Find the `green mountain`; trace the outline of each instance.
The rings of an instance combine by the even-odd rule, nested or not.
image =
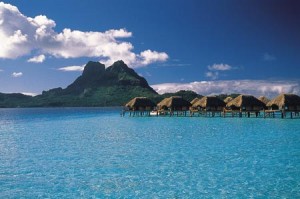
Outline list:
[[[71,84],[66,89],[58,88],[52,89],[48,91],[43,91],[42,95],[34,97],[29,106],[40,106],[38,107],[54,106],[118,106],[122,105],[132,98],[137,96],[156,97],[158,94],[150,87],[145,79],[137,74],[134,70],[130,68],[122,61],[118,61],[109,67],[107,68],[102,64],[98,62],[93,62],[89,61],[86,65],[82,74]]]
[[[130,68],[122,61],[118,61],[107,68],[102,64],[98,62],[93,62],[89,61],[86,65],[81,75],[71,84],[64,89],[60,87],[41,92],[43,94],[33,97],[24,95],[19,93],[7,94],[0,93],[0,108],[11,107],[74,107],[113,106],[122,106],[131,99],[138,96],[143,96],[148,97],[157,103],[166,97],[175,96],[181,96],[190,101],[196,97],[200,98],[202,96],[192,91],[181,91],[174,93],[166,93],[162,95],[157,94],[156,91],[151,88],[145,79],[137,74],[134,70]],[[219,98],[224,98],[228,95],[220,95]],[[234,94],[235,97],[238,94]]]

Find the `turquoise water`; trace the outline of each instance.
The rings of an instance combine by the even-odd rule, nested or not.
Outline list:
[[[71,108],[69,109],[0,109],[0,198],[143,198],[296,198],[300,198],[300,119],[227,118],[151,117],[138,118],[120,117],[119,110],[113,109],[81,108]]]

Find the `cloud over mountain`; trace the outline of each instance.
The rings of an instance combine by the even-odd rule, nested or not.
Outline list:
[[[56,22],[43,15],[36,16],[32,18],[24,15],[15,6],[1,2],[0,3],[0,37],[2,44],[0,47],[0,58],[16,59],[23,56],[30,55],[34,52],[39,52],[39,54],[50,55],[59,58],[98,57],[102,63],[109,65],[113,63],[114,61],[122,59],[129,65],[132,67],[141,67],[156,62],[162,62],[168,59],[167,53],[163,52],[158,52],[148,49],[139,53],[133,53],[133,45],[129,42],[121,40],[123,39],[132,37],[132,33],[124,29],[117,30],[113,29],[103,32],[85,32],[78,30],[73,30],[66,28],[61,32],[56,32],[54,28],[56,27]],[[35,56],[27,61],[36,62],[41,62],[45,60]]]
[[[76,71],[83,71],[84,69],[84,64],[83,66],[79,66],[73,65],[75,66],[69,66],[58,68],[58,70],[67,72]]]
[[[191,90],[203,95],[225,94],[236,93],[247,94],[251,94],[256,96],[265,95],[269,97],[273,97],[281,93],[289,93],[300,94],[300,81],[279,81],[257,80],[226,80],[222,81],[205,81],[186,83],[167,83],[152,85],[153,88],[160,94],[168,92],[175,92],[181,90]]]

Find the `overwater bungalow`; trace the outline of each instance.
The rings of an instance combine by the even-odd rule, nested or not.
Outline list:
[[[171,97],[163,99],[162,101],[157,104],[157,107],[160,115],[168,115],[172,116],[173,115],[182,116],[186,116],[186,113],[191,105],[191,103],[184,99],[180,96],[171,96]]]
[[[129,112],[130,116],[145,116],[143,115],[149,116],[151,111],[153,110],[156,105],[153,101],[146,97],[136,97],[132,99],[124,106],[127,107]],[[122,113],[125,114],[125,113],[126,112]]]
[[[287,113],[290,113],[290,117],[292,118],[296,116],[299,116],[300,108],[300,96],[293,94],[282,94],[272,99],[269,103],[268,101],[267,106],[268,110],[265,111],[266,115],[266,117],[275,117],[275,113],[278,112],[282,113],[281,114],[282,119],[283,118],[287,117]]]
[[[226,104],[231,101],[233,100],[233,98],[229,96],[225,98],[224,101]]]
[[[224,118],[226,115],[226,113],[231,112],[232,114],[232,116],[239,115],[237,116],[242,117],[243,113],[245,113],[245,116],[250,117],[252,113],[253,115],[254,113],[257,118],[259,114],[261,110],[262,110],[265,108],[265,104],[259,100],[255,97],[251,95],[239,95],[239,96],[235,98],[231,101],[227,103],[226,107],[228,108],[224,110]]]
[[[193,108],[198,110],[199,115],[212,116],[213,118],[216,114],[217,113],[220,117],[223,110],[226,105],[226,103],[222,100],[215,96],[207,96],[205,97],[204,97],[192,104],[192,106]]]

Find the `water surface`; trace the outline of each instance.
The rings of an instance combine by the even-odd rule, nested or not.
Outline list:
[[[300,119],[229,118],[169,117],[120,117],[119,109],[101,108],[59,108],[57,109],[0,109],[0,198],[101,198],[105,197],[138,198],[238,198],[300,198]]]

